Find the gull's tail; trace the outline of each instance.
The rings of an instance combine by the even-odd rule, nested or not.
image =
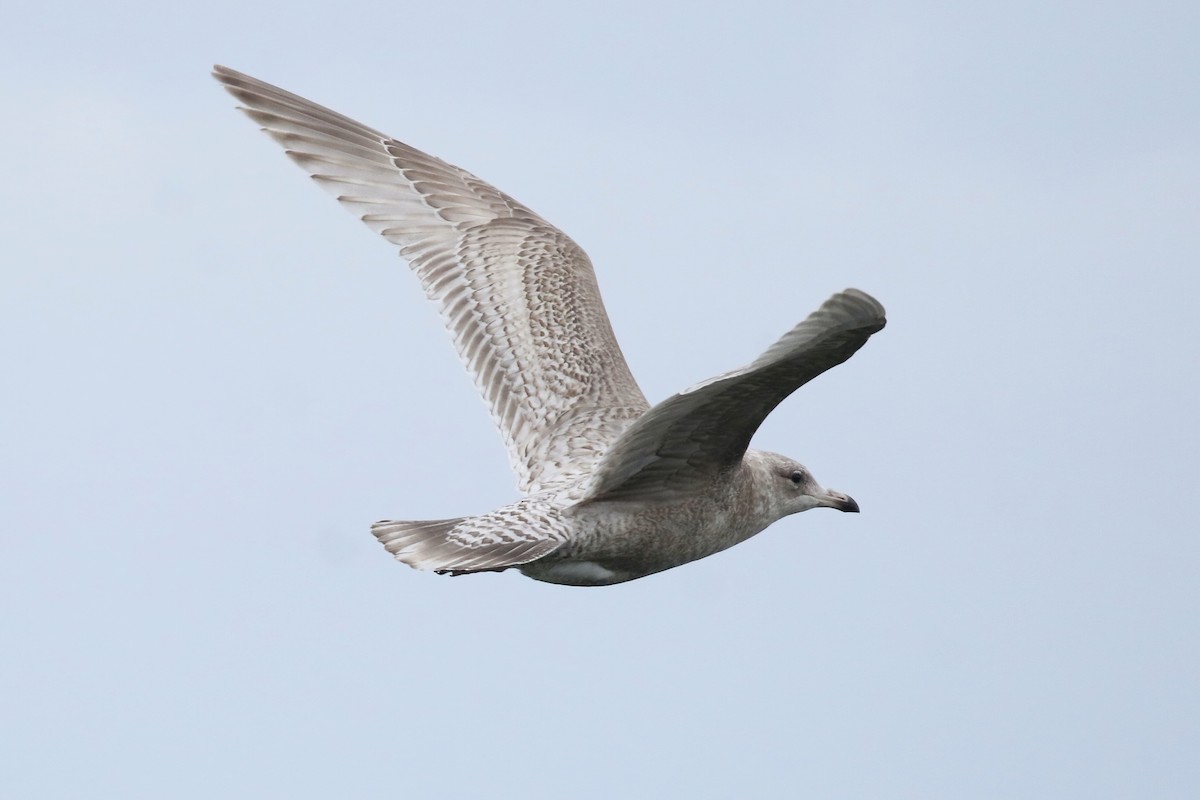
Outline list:
[[[471,523],[481,518],[464,517],[451,519],[416,521],[381,521],[372,525],[372,533],[396,559],[414,568],[453,575],[502,570],[536,560],[557,547],[561,542],[551,539],[514,538],[505,536],[484,535]]]

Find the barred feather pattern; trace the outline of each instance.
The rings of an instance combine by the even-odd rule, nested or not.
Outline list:
[[[477,517],[424,521],[380,521],[371,526],[374,535],[396,559],[415,568],[453,574],[501,570],[533,561],[554,551],[568,540],[571,529],[556,504],[544,497],[533,496]]]
[[[805,466],[785,456],[747,448],[764,418],[797,388],[849,358],[886,324],[883,306],[857,288],[839,292],[747,366],[704,381],[650,408],[630,373],[607,318],[590,260],[569,237],[515,200],[469,173],[298,96],[221,66],[213,74],[299,166],[367,225],[399,249],[438,308],[503,437],[525,499],[480,516],[420,521],[381,521],[372,527],[374,534],[397,559],[416,568],[457,575],[517,567],[532,579],[572,585],[605,585],[631,580],[710,555],[745,540],[784,516],[819,507],[858,512],[860,507],[849,495],[821,486]]]
[[[419,278],[427,296],[437,304],[460,355],[480,391],[503,438],[521,491],[530,494],[565,484],[588,471],[606,445],[649,408],[626,363],[609,323],[589,258],[573,240],[518,202],[471,174],[313,102],[224,67],[216,67],[213,74],[242,105],[241,109],[285,149],[287,155],[372,229],[397,246]]]

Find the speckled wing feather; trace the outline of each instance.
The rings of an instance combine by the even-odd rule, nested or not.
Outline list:
[[[780,339],[750,365],[703,382],[660,403],[629,427],[599,465],[587,499],[669,499],[704,490],[723,469],[741,460],[755,431],[778,404],[801,386],[827,370],[847,360],[876,332],[885,327],[885,310],[876,300],[859,290],[849,289],[830,298],[815,312]]]
[[[418,276],[428,296],[438,304],[459,353],[480,390],[503,437],[521,489],[530,493],[549,488],[588,471],[623,429],[649,407],[628,368],[609,323],[589,259],[570,238],[519,203],[469,173],[305,99],[219,65],[213,74],[242,105],[241,109],[287,150],[288,155],[366,224],[396,246]]]

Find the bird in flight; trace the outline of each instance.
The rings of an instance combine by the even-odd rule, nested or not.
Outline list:
[[[376,522],[371,531],[390,553],[410,567],[453,575],[518,569],[528,577],[552,583],[583,586],[609,585],[636,579],[714,554],[753,536],[784,516],[819,507],[857,513],[859,506],[849,495],[823,487],[805,466],[783,455],[748,448],[752,437],[769,413],[796,389],[850,357],[885,325],[884,309],[874,298],[854,288],[834,295],[747,366],[716,376],[651,407],[633,377],[615,339],[588,255],[564,233],[509,196],[467,172],[320,105],[226,67],[216,66],[212,74],[240,103],[239,108],[283,147],[289,157],[367,226],[398,247],[440,313],[503,438],[523,498],[486,514],[434,520]]]

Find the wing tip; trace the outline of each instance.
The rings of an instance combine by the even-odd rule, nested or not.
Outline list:
[[[886,311],[884,307],[876,298],[864,291],[853,287],[850,287],[834,295],[826,302],[826,306],[840,306],[846,311],[861,319],[865,322],[870,321],[879,326],[876,330],[882,329],[886,324]]]

